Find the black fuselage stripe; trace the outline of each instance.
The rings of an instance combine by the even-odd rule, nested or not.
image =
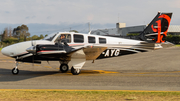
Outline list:
[[[32,53],[26,53],[24,54],[18,55],[13,57],[13,58],[20,57],[30,54]]]

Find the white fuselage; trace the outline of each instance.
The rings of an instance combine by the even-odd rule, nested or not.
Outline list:
[[[40,44],[55,44],[55,43],[59,37],[59,36],[63,34],[68,35],[69,39],[68,45],[73,46],[82,45],[86,46],[87,45],[100,45],[107,44],[125,45],[129,45],[131,46],[140,44],[140,43],[144,41],[142,41],[127,39],[119,38],[104,36],[94,35],[78,33],[70,32],[57,32],[59,33],[55,33],[51,34],[42,40],[35,40],[23,42],[17,43],[6,47],[1,50],[2,54],[7,55],[5,56],[13,57],[20,56],[27,53],[26,49],[32,46],[34,46]]]

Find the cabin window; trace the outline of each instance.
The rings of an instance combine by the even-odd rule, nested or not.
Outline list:
[[[85,36],[81,35],[74,34],[74,42],[77,43],[83,43],[84,41],[84,37]]]
[[[56,44],[58,41],[64,40],[68,43],[71,43],[71,35],[69,34],[60,34],[55,41]]]
[[[106,38],[99,38],[99,43],[104,44],[102,43],[106,43]]]
[[[88,43],[95,43],[95,37],[88,36]]]

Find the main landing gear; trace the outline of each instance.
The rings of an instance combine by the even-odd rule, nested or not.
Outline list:
[[[18,63],[17,61],[16,64],[15,68],[12,69],[12,74],[17,75],[19,72],[18,67],[17,69]]]
[[[60,65],[60,71],[63,73],[65,73],[69,70],[69,66],[67,64],[63,63]],[[77,75],[80,74],[80,69],[75,69],[72,65],[71,72],[73,75]]]
[[[61,64],[60,66],[60,70],[62,73],[66,73],[69,69],[69,66],[66,64]]]
[[[71,68],[71,73],[74,75],[79,75],[80,73],[80,69],[74,69],[74,67]]]

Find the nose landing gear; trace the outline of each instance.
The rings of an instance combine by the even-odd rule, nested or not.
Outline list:
[[[12,73],[13,75],[17,75],[19,73],[19,69],[17,68],[18,64],[18,62],[16,62],[16,64],[15,68],[12,69]]]

